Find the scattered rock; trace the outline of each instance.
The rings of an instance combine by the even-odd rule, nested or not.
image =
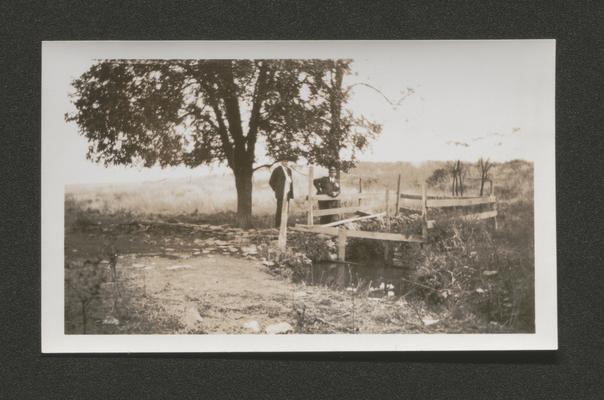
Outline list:
[[[252,333],[259,333],[261,330],[260,324],[256,321],[254,320],[255,321],[250,321],[243,324],[243,328],[244,328]]]
[[[108,316],[103,320],[102,324],[105,325],[119,325],[119,320],[116,318],[112,316]]]
[[[244,254],[251,255],[256,255],[258,252],[256,245],[250,245],[248,246],[243,246],[242,245],[241,250]]]
[[[422,321],[425,326],[430,326],[436,324],[441,321],[439,319],[425,318],[423,318]]]
[[[290,324],[285,322],[280,322],[282,323],[273,324],[266,327],[265,332],[268,334],[284,334],[289,332],[293,332],[293,328]]]
[[[165,251],[170,251],[171,252],[176,250],[173,248],[165,248]]]
[[[173,270],[185,269],[189,269],[193,268],[189,265],[188,265],[182,264],[184,265],[175,265],[167,267],[167,270]]]
[[[490,270],[492,271],[485,271],[484,270],[483,275],[488,276],[492,276],[497,274],[499,272],[495,270]]]

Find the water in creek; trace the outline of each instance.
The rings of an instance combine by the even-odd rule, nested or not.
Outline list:
[[[312,269],[305,279],[306,283],[312,285],[321,285],[340,290],[352,287],[360,289],[367,289],[371,286],[370,296],[390,296],[403,294],[404,290],[409,288],[405,284],[410,272],[408,268],[397,268],[389,266],[383,263],[364,264],[354,263],[318,262],[320,263],[314,263]]]

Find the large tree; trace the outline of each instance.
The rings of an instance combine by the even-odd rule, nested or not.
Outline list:
[[[344,108],[349,94],[342,86],[343,76],[350,73],[351,60],[104,60],[98,62],[73,82],[74,91],[72,99],[77,111],[66,116],[67,121],[76,122],[81,134],[89,140],[88,159],[108,165],[126,165],[141,164],[147,167],[179,165],[195,166],[225,162],[234,173],[237,196],[237,222],[239,226],[249,226],[252,209],[252,178],[254,171],[262,167],[256,164],[257,145],[261,140],[270,160],[305,158],[308,162],[326,165],[335,163],[346,168],[354,161],[357,152],[364,149],[380,129],[378,125],[357,117]]]

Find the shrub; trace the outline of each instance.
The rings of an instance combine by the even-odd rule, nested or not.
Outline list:
[[[450,310],[463,309],[470,311],[488,321],[493,321],[506,327],[524,331],[534,331],[534,269],[531,258],[521,249],[507,247],[505,241],[493,239],[493,235],[485,223],[473,222],[450,221],[450,223],[437,225],[430,235],[430,242],[424,249],[420,264],[413,274],[412,279],[417,288],[417,292],[431,304],[439,304],[447,306]]]
[[[335,243],[331,237],[324,235],[320,235],[312,233],[297,232],[292,231],[288,236],[288,246],[303,254],[313,262],[323,261],[332,259],[336,253],[336,247]]]

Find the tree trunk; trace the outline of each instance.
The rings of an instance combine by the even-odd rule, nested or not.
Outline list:
[[[331,116],[329,138],[328,150],[331,154],[329,155],[330,161],[330,165],[328,167],[332,166],[337,168],[336,178],[339,183],[341,170],[340,161],[340,156],[339,152],[342,145],[341,140],[341,123],[342,95],[342,86],[344,71],[339,59],[334,66],[331,91],[329,96],[330,100],[330,110]]]
[[[251,219],[252,215],[252,177],[253,175],[252,168],[234,171],[237,194],[237,206],[236,225],[241,228],[247,229],[251,227],[252,223]]]

